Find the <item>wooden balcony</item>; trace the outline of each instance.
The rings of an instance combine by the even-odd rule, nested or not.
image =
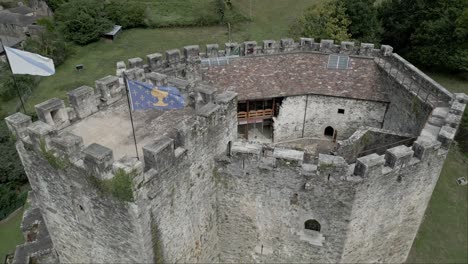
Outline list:
[[[272,118],[273,114],[273,110],[271,109],[265,109],[263,110],[257,110],[247,111],[249,112],[244,111],[238,112],[238,119],[239,123],[254,123],[258,121],[260,121],[264,119],[268,119]]]

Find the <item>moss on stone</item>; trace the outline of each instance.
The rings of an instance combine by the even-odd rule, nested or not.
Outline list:
[[[93,175],[92,174],[89,178],[92,184],[97,188],[100,193],[111,196],[116,199],[120,201],[131,202],[134,200],[132,186],[132,178],[136,175],[136,171],[132,171],[129,173],[122,169],[118,169],[112,179],[100,179]]]
[[[45,141],[41,139],[40,142],[40,150],[43,157],[54,169],[63,170],[64,170],[70,166],[70,162],[68,158],[67,157],[63,158],[58,157],[55,155],[55,151],[51,150],[47,150],[46,147]]]
[[[163,247],[162,246],[160,231],[152,213],[151,214],[150,216],[151,220],[151,236],[152,240],[153,258],[154,263],[164,263]]]

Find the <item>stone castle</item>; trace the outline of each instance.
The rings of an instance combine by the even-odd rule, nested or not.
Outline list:
[[[346,42],[335,45],[333,41],[302,38],[297,42],[289,38],[276,41],[226,43],[224,51],[216,44],[207,45],[203,53],[196,45],[154,54],[118,63],[116,76],[108,76],[96,81],[96,88],[82,86],[68,93],[69,107],[61,99],[54,98],[35,106],[39,121],[32,122],[31,117],[18,113],[6,118],[8,126],[17,139],[17,148],[31,185],[34,214],[40,213],[35,223],[46,227],[25,230],[34,238],[47,236],[47,247],[16,250],[14,262],[110,262],[114,263],[183,262],[197,263],[230,262],[336,263],[405,262],[460,122],[468,97],[464,94],[452,94],[385,45],[376,50],[373,44]],[[125,87],[121,78],[124,71],[130,79],[157,85],[177,87],[186,98],[186,108],[178,110],[162,111],[153,110],[133,112],[137,145],[135,150]],[[133,199],[123,200],[101,190],[98,183],[111,180],[123,171],[130,175]],[[29,243],[41,244],[31,238]]]

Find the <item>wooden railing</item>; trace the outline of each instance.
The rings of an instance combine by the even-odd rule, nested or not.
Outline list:
[[[271,118],[273,115],[273,110],[271,109],[267,109],[263,110],[253,110],[248,112],[244,111],[238,112],[238,119],[249,119],[253,118],[258,119],[264,119]]]

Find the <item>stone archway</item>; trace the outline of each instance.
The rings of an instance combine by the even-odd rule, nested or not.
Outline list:
[[[333,137],[335,134],[335,129],[333,127],[329,126],[327,127],[326,127],[324,131],[324,135],[328,137]]]

